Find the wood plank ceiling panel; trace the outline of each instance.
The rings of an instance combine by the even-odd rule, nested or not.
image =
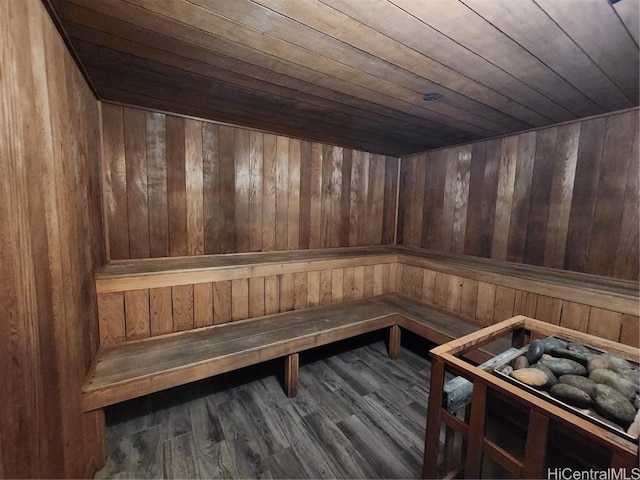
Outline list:
[[[312,140],[397,156],[485,138],[638,105],[638,0],[623,0],[612,6],[605,0],[570,0],[559,2],[544,0],[359,0],[55,0],[50,0],[102,99],[212,119]],[[433,91],[443,96],[435,102],[425,102],[422,96]]]

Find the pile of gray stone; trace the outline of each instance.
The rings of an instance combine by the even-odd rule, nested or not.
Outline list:
[[[524,355],[518,357],[500,370],[502,374],[507,375],[529,386],[537,389],[575,408],[583,410],[584,413],[636,438],[640,437],[640,372],[638,365],[618,356],[595,351],[579,343],[565,341],[554,337],[533,341]]]

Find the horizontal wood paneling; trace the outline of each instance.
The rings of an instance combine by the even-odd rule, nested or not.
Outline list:
[[[121,259],[257,251],[288,250],[392,243],[395,225],[396,191],[398,159],[179,117],[103,103],[104,147],[104,166],[107,172],[105,190],[111,259]]]
[[[315,270],[310,266],[299,272],[212,282],[98,294],[100,309],[100,342],[105,345],[154,336],[275,313],[302,309],[320,304],[338,303],[349,300],[366,298],[396,291],[391,263],[385,263],[362,267],[353,267]],[[159,306],[162,301],[166,302],[164,307]]]
[[[88,478],[102,465],[104,452],[104,418],[100,412],[81,413],[81,386],[99,342],[94,272],[104,261],[104,235],[101,224],[100,123],[99,105],[71,56],[41,1],[1,1],[0,6],[0,55],[2,59],[0,89],[0,160],[3,178],[0,182],[0,272],[0,360],[2,367],[0,450],[0,475],[4,478]],[[127,216],[126,197],[107,198],[109,208]],[[145,326],[132,317],[131,336],[138,336]],[[113,152],[114,176],[120,175],[120,152]],[[138,298],[131,298],[132,311],[137,318],[141,313]],[[138,177],[132,177],[132,192],[137,192]],[[135,154],[131,161],[137,164],[139,157]]]
[[[408,157],[402,159],[398,229],[398,244],[556,268],[626,279],[637,280],[639,272],[638,203],[638,178],[640,174],[638,146],[638,110],[621,113]]]

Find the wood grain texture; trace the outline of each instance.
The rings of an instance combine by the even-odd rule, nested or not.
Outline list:
[[[399,196],[397,238],[398,244],[535,265],[540,265],[637,281],[639,251],[637,242],[639,217],[637,213],[638,151],[638,111],[633,110],[499,138],[403,158]],[[414,228],[422,228],[422,239],[416,239]],[[422,182],[421,168],[428,171],[426,182]]]
[[[391,243],[395,226],[397,159],[360,152],[191,119],[105,104],[104,167],[107,172],[105,202],[112,213],[107,215],[110,243],[114,248],[113,259],[260,251],[287,250]]]
[[[100,107],[41,2],[3,2],[0,6],[0,54],[2,58],[2,81],[0,85],[0,155],[4,171],[0,189],[0,236],[3,246],[0,252],[0,307],[4,313],[0,327],[3,388],[0,397],[3,407],[0,437],[0,475],[9,478],[77,478],[91,476],[103,463],[104,418],[93,414],[83,416],[79,391],[99,342],[98,309],[93,277],[99,265],[105,262],[105,235],[101,223],[101,216],[127,215],[126,168],[115,160],[113,172],[100,165]],[[112,175],[121,191],[106,190],[111,203],[102,207],[102,178]],[[118,252],[128,250],[129,241],[116,228],[114,239]],[[125,152],[124,133],[111,131],[118,144],[118,156]],[[106,114],[118,118],[117,112],[111,111]]]

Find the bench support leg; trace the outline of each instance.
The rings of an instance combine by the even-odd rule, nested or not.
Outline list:
[[[285,370],[284,387],[286,395],[290,398],[296,397],[297,393],[298,378],[299,366],[299,353],[294,353],[287,356],[285,360]]]
[[[390,327],[389,339],[388,354],[390,359],[394,360],[398,358],[400,352],[401,338],[401,331],[399,325],[394,325]]]

